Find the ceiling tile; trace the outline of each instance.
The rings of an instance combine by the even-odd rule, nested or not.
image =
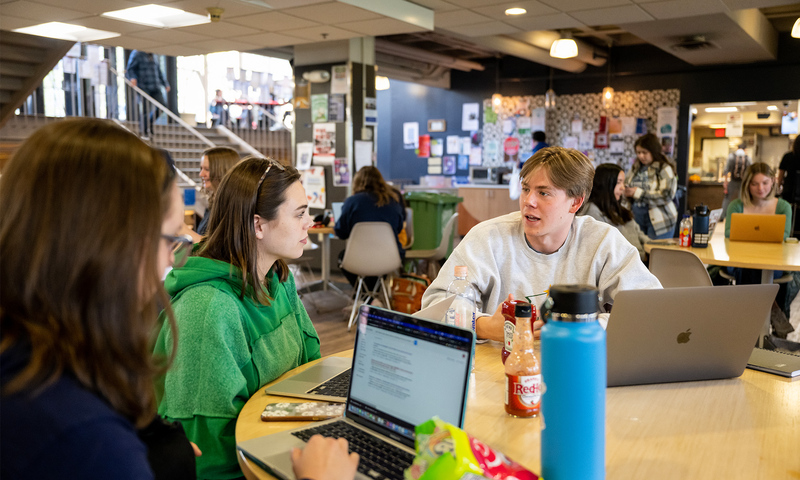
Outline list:
[[[509,19],[520,18],[528,16],[545,15],[560,13],[559,11],[538,1],[523,1],[512,3],[502,3],[486,7],[480,7],[472,8],[472,11],[485,15],[496,20],[505,21]],[[523,15],[510,16],[505,14],[505,10],[512,7],[520,7],[525,9],[527,13]]]
[[[63,0],[34,0],[38,3],[44,4],[56,7],[61,7],[68,5],[71,10],[94,14],[98,15],[105,12],[139,6],[141,3],[125,0],[104,0],[100,1],[94,0],[73,0],[66,2]]]
[[[690,17],[718,13],[727,12],[728,8],[720,0],[668,0],[644,4],[640,7],[657,19],[666,19]],[[615,24],[631,23],[627,21],[620,21]]]
[[[12,30],[31,26],[41,23],[37,21],[30,19],[25,19],[3,14],[4,15],[0,15],[0,30]],[[1,31],[0,35],[2,35]]]
[[[137,49],[145,51],[152,51],[150,50],[163,44],[157,41],[126,36],[112,38],[98,41],[101,45],[118,46],[132,50]]]
[[[329,26],[322,26],[300,29],[289,30],[282,33],[296,37],[304,38],[316,42],[339,40],[353,38],[361,36],[357,33],[342,29],[328,25]]]
[[[450,27],[449,30],[466,36],[473,37],[519,33],[521,30],[505,23],[498,21],[494,21],[485,23],[455,27]]]
[[[451,3],[463,7],[470,8],[490,6],[498,2],[495,0],[446,0]]]
[[[193,42],[190,46],[202,49],[210,53],[228,51],[246,51],[258,48],[258,46],[253,44],[226,39],[217,38],[213,40],[197,42]]]
[[[391,35],[415,32],[426,31],[424,28],[390,18],[383,18],[381,19],[370,20],[355,22],[350,22],[338,24],[336,26],[365,35],[370,36]]]
[[[69,10],[39,3],[28,1],[18,1],[0,5],[0,15],[4,16],[8,15],[20,18],[24,18],[37,20],[36,24],[44,23],[54,21],[67,22],[72,19],[86,17],[86,13],[73,10]]]
[[[254,15],[234,17],[229,19],[230,23],[252,27],[262,31],[278,31],[299,28],[305,28],[319,25],[319,23],[296,16],[292,16],[281,12],[273,11],[274,12],[261,13]]]
[[[441,0],[408,0],[412,3],[434,10],[435,12],[456,10],[461,7]]]
[[[327,3],[333,3],[333,0],[266,0],[264,1],[275,9],[284,9],[301,6],[310,5],[315,5]],[[234,1],[239,1],[237,0],[231,0]]]
[[[615,6],[628,5],[635,3],[630,0],[540,0],[544,3],[558,9],[563,12],[570,12],[575,11],[597,9]]]
[[[145,38],[167,44],[177,45],[182,44],[186,44],[197,41],[209,40],[209,37],[181,31],[178,29],[170,29],[155,28],[139,32],[129,35],[132,37],[141,38]]]
[[[175,1],[153,0],[137,0],[144,4],[156,3],[174,8],[201,15],[207,15],[207,8],[213,6],[223,8],[224,12],[222,16],[223,22],[227,16],[236,16],[254,14],[271,11],[271,9],[266,7],[251,4],[245,1],[235,0],[179,0]],[[271,1],[267,0],[264,2],[271,5]]]
[[[490,18],[468,10],[457,10],[459,11],[446,12],[438,13],[437,11],[434,15],[434,25],[437,27],[441,27],[446,28],[488,22]]]
[[[721,0],[730,10],[737,10],[755,8],[764,8],[788,5],[794,3],[784,0]],[[797,6],[800,6],[797,2],[793,4]]]
[[[633,5],[624,6],[604,8],[571,12],[570,15],[575,18],[590,26],[603,25],[615,25],[653,20],[653,17],[643,10],[644,7]],[[688,1],[697,1],[695,0],[685,0]]]
[[[102,30],[116,32],[124,35],[139,32],[146,31],[153,28],[153,27],[117,20],[109,18],[97,16],[89,16],[87,17],[71,20],[69,23]]]
[[[167,45],[153,48],[151,53],[168,56],[186,56],[201,55],[209,52],[205,51],[205,50],[185,45]]]
[[[313,40],[303,39],[283,34],[275,33],[263,33],[261,34],[244,36],[231,38],[233,39],[256,45],[259,47],[276,47],[308,43]]]
[[[229,38],[229,37],[259,33],[260,30],[227,22],[223,21],[200,25],[186,27],[182,27],[176,30],[218,38]]]
[[[282,13],[325,24],[332,24],[353,21],[357,21],[381,18],[380,14],[372,12],[353,6],[336,2],[318,5],[285,9]]]
[[[565,13],[537,16],[524,16],[520,18],[506,20],[506,22],[523,30],[548,30],[572,28],[577,28],[585,26],[585,24]]]

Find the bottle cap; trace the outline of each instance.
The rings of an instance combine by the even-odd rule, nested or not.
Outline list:
[[[454,271],[454,275],[457,277],[466,277],[468,273],[468,267],[466,266],[455,266]]]
[[[531,303],[520,302],[515,304],[515,317],[518,317],[522,318],[527,317],[532,317],[532,312]]]
[[[702,216],[710,214],[709,213],[708,206],[701,204],[702,205],[697,205],[695,208],[695,213]]]
[[[596,315],[599,309],[599,303],[598,292],[595,287],[588,285],[555,285],[550,288],[547,303],[551,312],[570,315]],[[577,319],[573,321],[581,321]]]

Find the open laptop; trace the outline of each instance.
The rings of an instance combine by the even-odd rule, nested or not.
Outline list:
[[[607,327],[607,386],[620,386],[728,378],[740,376],[743,372],[778,291],[778,285],[763,285],[721,286],[620,291],[616,296]]]
[[[449,423],[463,427],[466,409],[471,360],[475,342],[473,331],[363,304],[360,310],[353,359],[353,372],[344,417],[317,423],[298,429],[269,435],[239,443],[236,447],[266,471],[279,478],[294,479],[290,454],[293,447],[301,447],[314,434],[347,438],[352,449],[361,456],[356,478],[378,480],[385,478],[400,480],[414,457],[415,427],[435,416]]]
[[[786,216],[775,214],[754,214],[734,213],[731,215],[730,236],[730,240],[737,241],[766,242],[779,243],[783,241],[786,224]]]
[[[265,390],[266,394],[342,403],[346,401],[347,393],[350,382],[350,370],[353,359],[338,357],[329,357],[299,373],[272,385]],[[413,314],[414,317],[437,321],[441,321],[450,305],[455,297],[451,296]]]
[[[759,348],[755,348],[752,352],[748,361],[747,368],[749,368],[791,378],[800,376],[800,356],[793,354]]]
[[[339,220],[342,211],[343,203],[344,202],[332,202],[331,205],[332,210],[333,220],[334,223]]]

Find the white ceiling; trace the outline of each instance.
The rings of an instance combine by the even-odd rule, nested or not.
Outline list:
[[[753,62],[774,59],[776,54],[775,16],[793,22],[800,13],[800,3],[780,0],[524,0],[517,2],[496,0],[102,0],[0,0],[0,30],[10,30],[52,21],[58,21],[121,33],[119,37],[98,42],[111,45],[145,50],[164,55],[190,55],[229,50],[249,51],[361,37],[435,31],[501,54],[511,54],[549,65],[545,49],[525,41],[535,31],[569,29],[579,37],[600,45],[626,37],[628,41],[650,43],[692,64]],[[222,7],[225,11],[220,22],[173,29],[154,28],[101,17],[100,13],[154,2],[205,16],[207,7]],[[715,48],[704,53],[675,51],[672,46],[687,35],[704,34]],[[554,67],[580,71],[585,65],[582,61],[549,64]],[[513,6],[523,6],[529,13],[518,17],[505,16],[504,10]],[[769,20],[761,11],[752,9],[773,9]]]

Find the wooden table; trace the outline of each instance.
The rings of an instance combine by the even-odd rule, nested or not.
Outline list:
[[[746,369],[742,376],[734,379],[612,388],[607,389],[606,438],[606,470],[608,479],[787,479],[800,477],[800,381]],[[540,473],[540,419],[520,419],[507,416],[503,410],[504,379],[499,343],[491,342],[476,347],[475,371],[471,377],[465,431],[498,449],[536,473]],[[260,414],[266,404],[271,402],[303,400],[266,396],[260,390],[247,402],[238,419],[235,434],[237,442],[304,425],[304,422],[266,423],[260,421]],[[267,479],[272,478],[239,454],[239,461],[248,479]],[[352,350],[336,355],[349,356]]]

